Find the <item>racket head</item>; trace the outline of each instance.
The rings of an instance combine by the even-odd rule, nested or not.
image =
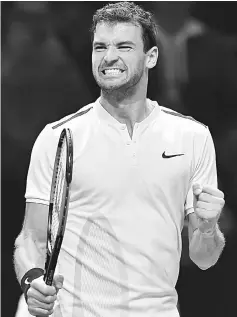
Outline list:
[[[72,180],[73,162],[73,147],[72,134],[70,129],[66,128],[62,130],[59,139],[55,159],[51,186],[47,233],[46,255],[45,272],[44,279],[47,285],[52,285],[53,279],[58,257],[61,247],[65,230],[68,210],[70,186]]]

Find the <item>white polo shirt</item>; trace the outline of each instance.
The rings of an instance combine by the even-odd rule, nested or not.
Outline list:
[[[208,128],[192,119],[160,106],[155,102],[146,100],[156,106],[144,121],[135,124],[132,140],[124,124],[119,123],[102,107],[99,100],[81,109],[75,114],[46,126],[37,139],[33,148],[27,181],[26,201],[38,203],[48,204],[55,152],[60,133],[65,126],[71,128],[73,134],[74,152],[74,167],[67,225],[57,268],[60,273],[64,275],[64,287],[59,293],[54,317],[62,317],[175,317],[179,316],[177,309],[177,294],[175,288],[178,276],[181,251],[181,233],[185,215],[193,211],[193,202],[192,183],[217,185],[215,152],[212,139]]]

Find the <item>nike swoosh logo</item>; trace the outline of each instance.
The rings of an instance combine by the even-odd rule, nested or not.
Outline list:
[[[24,282],[24,283],[28,285],[29,283],[30,285],[29,279],[28,277]]]
[[[170,158],[179,156],[183,156],[185,154],[181,154],[167,155],[165,154],[165,150],[162,154],[162,158]]]

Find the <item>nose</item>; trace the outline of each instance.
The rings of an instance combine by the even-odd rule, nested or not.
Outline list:
[[[119,56],[118,56],[116,48],[115,48],[111,46],[106,50],[106,53],[104,57],[105,62],[108,64],[110,64],[118,60]]]

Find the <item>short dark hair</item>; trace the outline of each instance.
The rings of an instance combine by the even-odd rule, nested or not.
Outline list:
[[[97,24],[102,22],[116,24],[116,23],[127,22],[140,26],[142,30],[142,37],[144,45],[144,53],[154,46],[157,46],[157,42],[156,38],[157,36],[157,27],[152,14],[132,2],[122,1],[124,2],[120,2],[110,3],[99,9],[95,13],[93,17],[92,25],[91,30],[92,39],[93,41],[95,31]]]

